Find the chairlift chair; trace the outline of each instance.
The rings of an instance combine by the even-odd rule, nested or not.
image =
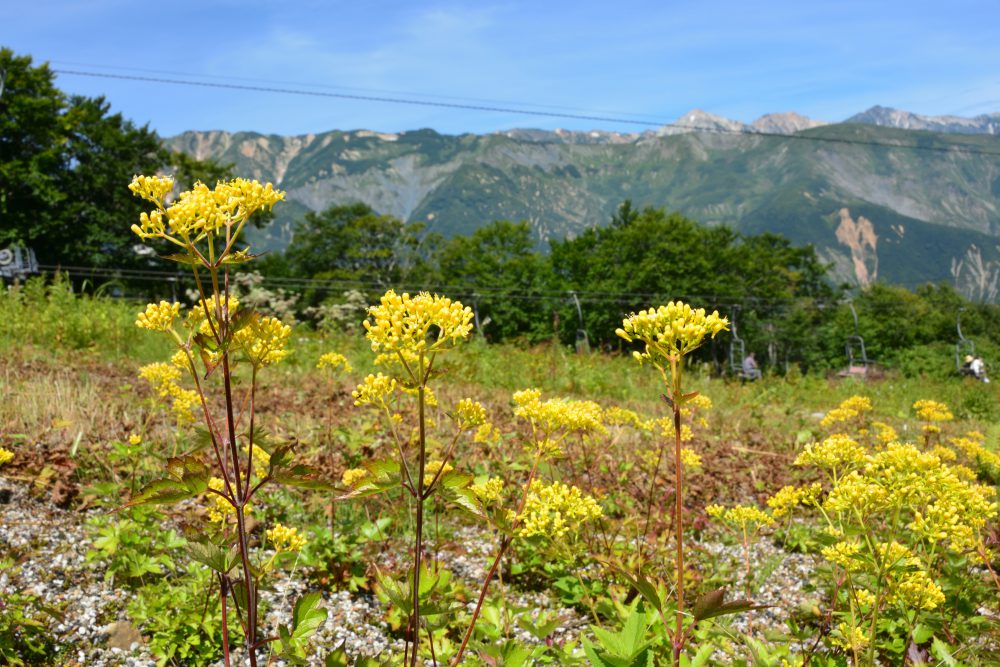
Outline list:
[[[739,337],[737,327],[737,320],[736,316],[739,310],[739,306],[734,306],[731,313],[730,322],[731,339],[729,345],[729,364],[731,373],[736,376],[742,378],[743,374],[742,363],[746,355],[745,350],[745,342]]]
[[[847,337],[845,344],[845,351],[848,362],[847,368],[838,374],[842,376],[854,376],[865,377],[873,363],[867,356],[864,340],[859,331],[859,323],[857,313],[852,302],[847,302],[854,320],[854,334]]]
[[[582,315],[582,310],[580,302],[575,291],[569,291],[570,294],[576,307],[578,315],[578,329],[576,330],[574,347],[578,354],[589,354],[591,350],[588,333],[584,327]]]
[[[964,308],[960,308],[958,312],[956,325],[958,337],[955,347],[955,353],[954,353],[956,373],[972,375],[971,369],[967,368],[963,360],[967,356],[975,357],[975,341],[965,338],[961,329],[961,314]]]

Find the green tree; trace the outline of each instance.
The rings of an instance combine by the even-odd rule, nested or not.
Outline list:
[[[314,305],[330,292],[337,294],[353,286],[378,292],[402,282],[416,262],[421,225],[408,225],[393,216],[379,215],[367,204],[355,203],[347,205],[335,205],[321,212],[309,212],[296,228],[293,242],[284,255],[285,270],[290,277],[338,281],[342,281],[343,285],[322,289],[314,287],[306,291],[305,303]],[[272,265],[279,266],[280,262],[273,260]]]
[[[68,97],[53,85],[53,74],[46,64],[34,68],[30,57],[14,55],[10,49],[0,49],[0,69],[5,72],[4,92],[0,101],[0,217],[0,245],[19,243],[33,248],[41,264],[52,264],[128,268],[148,265],[150,258],[136,253],[129,228],[142,210],[142,206],[125,187],[135,173],[153,173],[165,165],[168,157],[155,134],[146,127],[138,128],[118,114],[112,114],[104,98]]]
[[[545,293],[550,282],[551,271],[547,259],[535,250],[535,243],[528,222],[496,221],[478,229],[470,236],[456,236],[449,240],[440,251],[439,258],[441,280],[448,288],[476,310],[481,322],[489,318],[489,323],[482,328],[489,340],[501,340],[524,336],[533,341],[551,335],[546,309],[538,307],[545,303]]]

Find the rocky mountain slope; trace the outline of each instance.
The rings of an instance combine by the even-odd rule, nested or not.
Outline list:
[[[289,204],[257,239],[258,246],[278,248],[289,242],[293,222],[307,211],[359,200],[407,221],[422,221],[441,234],[467,233],[494,219],[529,220],[542,245],[549,239],[571,235],[588,226],[605,224],[622,200],[679,211],[706,224],[725,224],[746,232],[777,231],[800,243],[812,243],[833,266],[838,279],[861,284],[881,280],[912,285],[929,280],[953,280],[971,297],[996,300],[1000,273],[1000,139],[981,123],[978,130],[951,134],[882,127],[901,117],[874,110],[866,112],[869,123],[823,124],[795,114],[772,114],[747,125],[695,110],[668,126],[639,134],[529,130],[514,130],[487,135],[444,136],[427,129],[393,135],[368,131],[337,131],[293,137],[249,133],[191,132],[166,140],[172,149],[234,163],[239,174],[273,181],[288,192]]]

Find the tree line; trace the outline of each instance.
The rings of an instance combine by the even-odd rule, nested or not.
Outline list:
[[[879,284],[855,294],[830,282],[825,266],[811,247],[798,247],[776,234],[743,235],[725,227],[705,227],[679,214],[656,208],[636,209],[626,200],[605,225],[595,225],[575,237],[540,245],[528,222],[494,221],[468,235],[445,238],[356,202],[305,215],[285,252],[268,254],[258,264],[267,278],[306,280],[294,308],[306,320],[319,308],[349,301],[343,289],[329,289],[329,280],[361,286],[369,297],[389,287],[416,290],[430,287],[474,306],[482,335],[490,341],[556,341],[618,351],[623,343],[612,334],[628,313],[677,298],[734,318],[738,334],[768,367],[829,368],[844,364],[844,340],[855,333],[854,319],[844,301],[853,297],[859,332],[865,339],[869,356],[878,362],[919,368],[935,366],[925,351],[933,348],[938,359],[956,339],[955,320],[961,310],[964,333],[978,338],[989,354],[997,343],[998,307],[970,304],[946,284],[910,290]],[[231,166],[166,151],[155,133],[112,112],[106,99],[67,95],[56,87],[52,70],[2,47],[0,65],[0,248],[15,244],[32,247],[42,265],[100,267],[112,270],[173,269],[154,254],[139,253],[129,227],[144,207],[124,186],[137,173],[172,172],[182,188],[231,176]],[[702,359],[722,367],[728,364],[730,334],[701,351]]]

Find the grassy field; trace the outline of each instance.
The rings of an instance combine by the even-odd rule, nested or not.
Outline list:
[[[423,626],[417,651],[424,664],[514,665],[533,664],[667,665],[679,651],[681,664],[784,665],[909,664],[988,665],[1000,662],[997,487],[1000,408],[997,384],[894,376],[871,382],[795,374],[742,384],[687,367],[683,390],[704,396],[684,410],[685,478],[682,527],[675,525],[673,426],[661,376],[627,356],[579,355],[559,346],[490,346],[474,338],[441,357],[424,415],[426,460],[451,462],[423,515]],[[177,503],[117,510],[167,471],[171,457],[211,452],[196,424],[179,424],[168,400],[137,374],[140,366],[171,357],[169,341],[133,326],[142,306],[35,285],[0,297],[0,446],[13,455],[0,469],[3,485],[79,524],[87,537],[91,575],[119,594],[100,623],[123,622],[142,638],[132,652],[163,664],[221,664],[223,639],[216,581],[206,552],[190,548],[212,530],[233,535],[213,495],[205,489]],[[398,454],[416,445],[419,408],[416,392],[396,392],[385,410],[356,405],[352,391],[378,370],[361,326],[353,332],[326,338],[299,326],[292,331],[287,359],[262,373],[253,400],[265,458],[287,447],[308,469],[313,488],[274,485],[254,498],[247,529],[265,591],[295,589],[320,608],[333,610],[338,595],[363,606],[385,642],[373,643],[337,613],[284,607],[280,595],[262,597],[267,637],[291,631],[281,659],[309,664],[402,664],[412,653],[406,571],[412,576],[415,502],[402,489]],[[90,649],[52,630],[63,607],[18,586],[19,576],[37,557],[28,545],[0,556],[8,601],[0,611],[0,664],[87,664],[77,656]],[[685,535],[686,609],[679,634],[674,626],[678,600],[677,535]],[[463,398],[480,403],[489,429],[459,415]],[[315,367],[328,351],[343,354],[351,369]],[[282,542],[273,527],[293,527],[306,543]],[[228,639],[236,647],[241,628],[230,613]],[[739,602],[726,609],[715,592],[723,588]],[[515,393],[532,387],[542,391],[536,400]],[[304,617],[320,628],[306,638]]]

